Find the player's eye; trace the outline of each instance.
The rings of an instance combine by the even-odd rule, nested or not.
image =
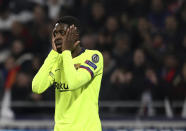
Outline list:
[[[59,32],[63,37],[65,35],[65,31],[61,30]]]

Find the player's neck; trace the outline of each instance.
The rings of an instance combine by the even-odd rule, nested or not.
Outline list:
[[[73,51],[72,56],[73,58],[79,55],[82,50],[82,48],[83,47],[79,46]]]

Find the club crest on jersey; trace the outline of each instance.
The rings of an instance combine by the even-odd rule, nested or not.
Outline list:
[[[94,71],[97,67],[95,64],[88,60],[86,60],[85,63],[94,68]]]
[[[95,63],[99,62],[99,56],[96,54],[95,53],[92,57],[92,61]]]
[[[74,64],[74,67],[77,69],[75,70],[79,69],[80,65],[80,63],[76,63],[78,64]]]

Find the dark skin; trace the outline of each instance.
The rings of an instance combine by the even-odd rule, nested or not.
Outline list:
[[[63,24],[61,24],[57,23],[54,28],[53,30],[52,37],[52,46],[53,50],[58,51],[56,52],[61,53],[66,50],[70,50],[72,54],[72,56],[73,58],[77,56],[81,51],[82,49],[80,45],[79,36],[79,34],[76,27],[73,25],[70,26],[66,24],[61,23]]]

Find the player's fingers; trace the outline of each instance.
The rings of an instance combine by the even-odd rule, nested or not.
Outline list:
[[[74,48],[80,44],[80,41],[76,41],[74,45]]]
[[[66,41],[67,40],[69,36],[69,32],[70,28],[67,28],[66,34],[65,37]]]
[[[77,28],[74,26],[73,31],[73,38],[76,37],[77,34],[76,31]]]
[[[70,39],[72,40],[74,36],[74,25],[72,25],[71,28],[71,32]]]
[[[69,34],[68,39],[71,40],[72,27],[72,24],[69,29]]]
[[[70,28],[69,32],[69,36],[68,39],[71,40],[72,38],[72,31],[73,25],[71,25]]]
[[[74,26],[73,26],[72,39],[76,41],[78,37],[77,31],[75,30],[78,29]]]
[[[75,32],[77,29],[77,27],[75,27]]]

